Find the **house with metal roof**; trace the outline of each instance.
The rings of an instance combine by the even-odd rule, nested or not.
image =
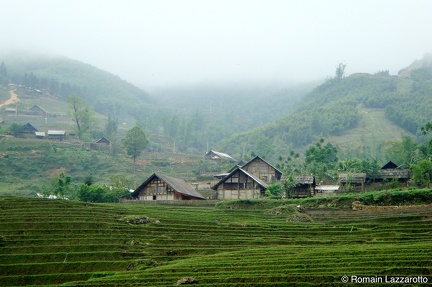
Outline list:
[[[161,200],[168,201],[191,200],[201,200],[206,199],[189,184],[182,179],[172,177],[162,174],[158,174],[154,173],[147,179],[137,188],[132,192],[132,197],[137,200],[148,201]]]
[[[57,139],[62,140],[66,138],[66,131],[60,130],[48,130],[47,135],[49,139]]]
[[[220,152],[212,150],[210,150],[205,154],[205,158],[211,160],[219,161],[223,160],[227,160],[230,162],[236,162],[236,160],[229,155],[225,153]]]

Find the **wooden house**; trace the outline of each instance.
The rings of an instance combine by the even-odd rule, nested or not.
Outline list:
[[[23,125],[20,132],[21,136],[26,137],[34,137],[36,132],[38,131],[34,126],[29,123]]]
[[[60,130],[48,130],[47,135],[48,138],[51,139],[63,140],[66,139],[66,131]]]
[[[263,159],[258,156],[257,156],[242,166],[241,168],[254,176],[264,182],[269,183],[275,182],[280,180],[282,175],[282,172],[272,165]]]
[[[37,139],[44,139],[45,137],[45,132],[35,132],[35,135]]]
[[[307,197],[314,196],[315,194],[315,190],[316,184],[315,177],[311,175],[304,175],[302,176],[296,176],[295,179],[295,183],[294,181],[295,186],[291,188],[289,196],[297,198],[302,197]]]
[[[228,174],[228,175],[224,177],[217,183],[211,188],[216,191],[216,199],[222,200],[237,199],[244,199],[259,198],[264,196],[267,188],[267,184],[263,181],[248,172],[241,167],[237,167]]]
[[[394,163],[394,162],[390,161],[384,165],[377,173],[374,177],[374,181],[380,182],[387,181],[397,180],[400,182],[406,182],[409,180],[410,176],[410,171],[409,169],[405,169],[398,166]]]
[[[366,173],[340,173],[338,177],[338,181],[340,186],[340,190],[343,191],[357,191],[360,187],[363,192],[365,188],[366,174]]]
[[[225,153],[223,153],[219,152],[211,150],[205,154],[205,158],[211,160],[217,161],[226,160],[230,162],[236,162],[236,160],[229,155]]]
[[[43,116],[46,117],[47,113],[43,108],[37,105],[35,105],[29,109],[29,113],[33,115]]]
[[[167,201],[190,200],[201,200],[205,199],[200,193],[195,190],[192,186],[181,179],[168,176],[161,174],[157,174],[155,173],[146,180],[136,189],[132,193],[132,197],[135,199],[144,201],[163,200]]]
[[[97,141],[96,140],[96,144],[106,145],[110,145],[111,144],[110,140],[105,137],[103,137]]]

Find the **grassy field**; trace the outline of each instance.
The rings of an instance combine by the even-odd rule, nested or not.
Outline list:
[[[174,286],[180,280],[202,286],[337,286],[356,285],[341,283],[341,276],[382,276],[428,276],[429,283],[432,279],[432,205],[403,206],[370,210],[357,210],[329,208],[307,209],[305,213],[298,212],[294,204],[279,206],[276,201],[250,207],[240,204],[224,204],[213,207],[129,204],[92,204],[68,201],[12,197],[0,197],[0,286]]]

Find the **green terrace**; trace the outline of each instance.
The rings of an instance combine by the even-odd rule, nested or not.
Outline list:
[[[200,286],[347,286],[340,279],[342,275],[371,276],[427,276],[432,283],[432,205],[428,204],[394,208],[382,208],[375,210],[358,210],[331,208],[312,208],[301,214],[292,204],[287,208],[278,208],[273,201],[270,208],[265,204],[257,208],[244,208],[238,203],[235,208],[191,206],[131,204],[92,204],[80,202],[20,197],[0,197],[0,286],[173,286],[182,281]],[[276,214],[275,209],[284,211]]]

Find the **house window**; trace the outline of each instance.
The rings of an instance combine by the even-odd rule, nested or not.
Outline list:
[[[153,195],[153,200],[156,200],[157,198],[157,196],[155,195]]]
[[[179,201],[179,196],[176,196],[175,199],[177,201]]]

